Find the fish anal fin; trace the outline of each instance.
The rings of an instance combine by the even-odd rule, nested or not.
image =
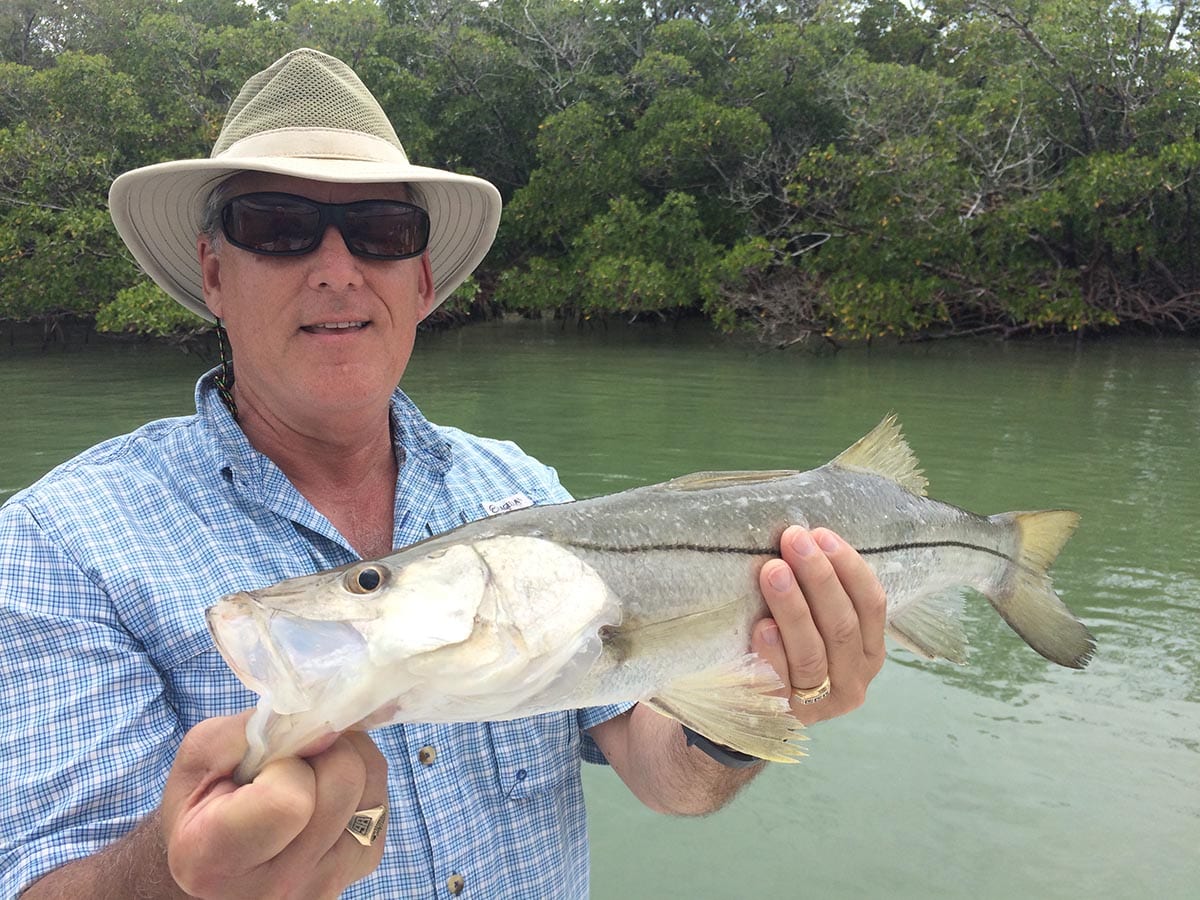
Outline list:
[[[749,471],[719,471],[699,472],[674,478],[660,486],[665,490],[684,491],[699,491],[727,487],[757,484],[797,475],[797,470],[769,470],[759,471],[751,470]]]
[[[894,414],[889,413],[878,425],[831,461],[830,465],[871,473],[894,481],[912,493],[922,497],[926,495],[928,482],[920,469],[917,459],[903,436],[900,425]]]
[[[797,743],[807,739],[798,720],[792,717],[788,700],[771,694],[783,687],[779,677],[767,663],[755,654],[750,653],[722,665],[677,678],[666,689],[644,702],[654,710],[673,719],[716,742],[741,752],[774,762],[796,762],[806,755]]]
[[[967,663],[967,641],[960,621],[964,602],[962,589],[956,589],[917,600],[889,618],[887,625],[887,634],[900,645],[926,659],[945,659],[958,664]]]

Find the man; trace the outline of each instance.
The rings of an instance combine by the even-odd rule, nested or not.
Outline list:
[[[394,726],[330,739],[268,766],[249,785],[237,786],[230,776],[246,749],[244,711],[255,700],[226,669],[206,632],[202,611],[216,596],[381,554],[483,514],[483,504],[522,494],[538,504],[570,499],[552,471],[510,445],[431,425],[398,389],[421,320],[471,272],[489,248],[499,217],[499,194],[479,179],[410,165],[383,111],[345,64],[315,51],[297,50],[249,80],[232,107],[210,159],[151,165],[118,178],[109,197],[115,223],[138,261],[174,298],[225,327],[234,362],[200,379],[196,416],[156,422],[85,452],[13,498],[0,510],[0,626],[5,636],[1,745],[10,780],[0,816],[0,894],[35,897],[219,897],[584,896],[587,889],[587,852],[579,761],[607,762],[644,803],[665,813],[696,814],[717,809],[764,766],[685,735],[679,725],[639,705],[567,712],[502,723]],[[773,616],[757,624],[752,646],[777,669],[805,725],[859,706],[883,659],[884,598],[879,584],[857,554],[829,531],[785,533],[781,556],[762,567],[761,588]]]

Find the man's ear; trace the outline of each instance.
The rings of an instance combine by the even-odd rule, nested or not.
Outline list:
[[[421,272],[419,277],[420,319],[424,319],[436,306],[436,296],[429,254],[427,250],[421,255]]]
[[[211,313],[218,319],[222,318],[221,305],[220,257],[213,245],[214,243],[210,236],[202,234],[197,239],[197,253],[200,265],[202,277],[202,288],[205,303]]]

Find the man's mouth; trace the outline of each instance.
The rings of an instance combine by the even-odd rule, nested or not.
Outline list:
[[[346,333],[364,328],[369,324],[367,321],[346,321],[344,322],[336,322],[320,323],[304,326],[300,330],[313,334]]]

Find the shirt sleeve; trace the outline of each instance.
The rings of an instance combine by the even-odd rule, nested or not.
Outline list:
[[[582,760],[596,764],[607,765],[608,761],[590,734],[589,729],[624,713],[633,708],[635,704],[631,702],[597,707],[592,707],[579,710],[577,715],[582,737],[580,750]]]
[[[95,853],[121,836],[158,805],[174,752],[181,738],[179,723],[165,698],[163,682],[142,646],[122,625],[107,596],[47,534],[27,506],[11,502],[0,511],[0,640],[0,756],[5,762],[5,789],[0,798],[0,896],[16,896],[24,887],[67,862]]]

